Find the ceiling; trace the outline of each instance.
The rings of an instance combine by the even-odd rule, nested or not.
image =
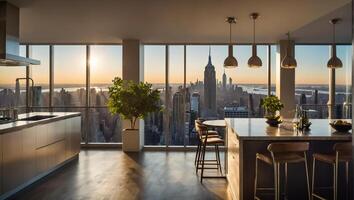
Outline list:
[[[249,17],[250,12],[259,12],[261,16],[257,22],[256,39],[258,43],[273,43],[286,38],[285,33],[290,31],[297,43],[331,43],[331,27],[328,21],[334,17],[343,17],[343,22],[337,26],[338,43],[351,43],[351,0],[241,0],[127,0],[8,0],[21,8],[20,23],[20,40],[24,43],[119,43],[124,39],[139,39],[145,43],[226,43],[228,39],[228,26],[224,21],[226,16],[235,16],[239,20],[233,28],[233,38],[236,43],[250,43],[252,39],[252,22]]]

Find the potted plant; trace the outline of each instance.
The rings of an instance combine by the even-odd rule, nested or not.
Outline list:
[[[137,83],[130,81],[123,80],[117,77],[112,81],[113,85],[109,87],[109,96],[108,105],[109,109],[112,114],[119,114],[125,119],[130,121],[130,127],[123,130],[122,135],[122,147],[123,151],[140,151],[142,144],[140,144],[139,129],[136,128],[136,123],[138,119],[142,119],[150,113],[162,110],[159,104],[160,94],[158,90],[152,88],[151,84],[141,82]]]
[[[263,99],[263,102],[261,102],[262,107],[265,109],[266,113],[265,118],[268,120],[266,121],[270,126],[277,127],[281,122],[282,124],[282,120],[280,119],[280,115],[277,114],[277,111],[280,111],[284,106],[281,102],[278,97],[274,95],[270,95]]]

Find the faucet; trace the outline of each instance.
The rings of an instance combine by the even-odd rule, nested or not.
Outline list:
[[[25,81],[30,80],[31,82],[31,87],[32,85],[31,89],[33,90],[34,84],[34,80],[32,78],[28,77],[23,77],[25,78],[16,78],[16,87],[15,92],[16,94],[18,90],[18,94],[17,95],[21,94],[19,93],[20,89],[20,85],[19,81],[22,80],[27,80]],[[28,91],[27,92],[26,104],[27,112],[32,103],[32,92]],[[17,101],[19,98],[20,97],[17,97]]]

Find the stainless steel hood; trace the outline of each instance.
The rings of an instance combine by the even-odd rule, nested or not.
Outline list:
[[[19,8],[5,1],[0,1],[0,66],[18,66],[39,65],[41,61],[37,60],[19,56]]]

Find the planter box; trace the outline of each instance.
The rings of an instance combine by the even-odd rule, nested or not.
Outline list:
[[[122,133],[122,148],[124,152],[138,152],[140,151],[142,146],[141,147],[140,140],[139,129],[133,129],[135,130],[129,129],[124,129]]]

